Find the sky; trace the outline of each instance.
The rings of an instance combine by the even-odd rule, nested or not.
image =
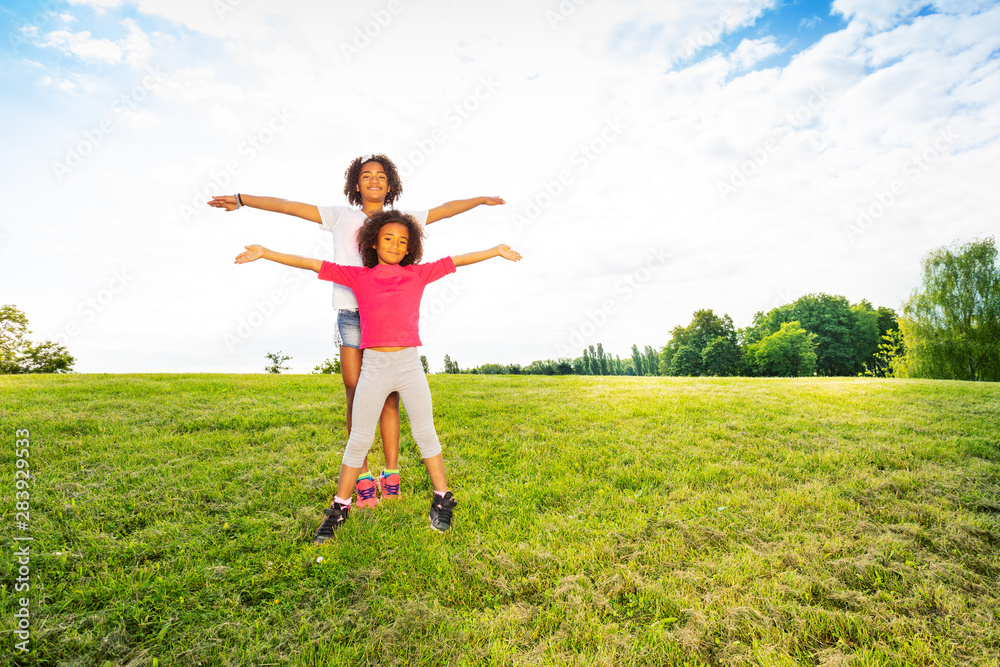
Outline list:
[[[456,199],[496,194],[506,205],[480,208],[427,227],[426,260],[508,243],[525,257],[517,264],[496,258],[428,286],[422,303],[421,336],[432,371],[441,371],[446,353],[463,367],[579,356],[591,344],[626,359],[633,345],[660,347],[701,308],[731,316],[737,328],[751,325],[754,315],[812,293],[833,294],[898,310],[920,282],[921,260],[934,248],[996,234],[1000,219],[1000,6],[997,2],[878,0],[792,1],[770,0],[575,0],[491,3],[435,0],[355,2],[220,0],[49,0],[0,6],[0,122],[3,211],[0,217],[0,304],[14,304],[28,316],[33,339],[59,341],[77,358],[76,372],[263,372],[269,351],[291,356],[289,373],[308,373],[335,354],[330,286],[309,273],[266,262],[235,266],[232,259],[250,242],[311,257],[330,257],[330,235],[309,221],[247,208],[228,213],[204,205],[212,193],[269,195],[318,205],[345,205],[342,175],[354,156],[379,152],[394,158],[404,181],[398,208],[425,209]]]

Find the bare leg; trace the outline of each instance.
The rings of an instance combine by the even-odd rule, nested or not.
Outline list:
[[[442,453],[437,455],[423,460],[431,481],[433,489],[444,494],[448,489]]]
[[[398,392],[393,392],[387,398],[380,416],[379,425],[386,469],[394,470],[398,468],[400,433],[400,421],[399,398]]]
[[[354,468],[342,464],[339,478],[337,496],[342,499],[347,500],[351,498],[358,478],[362,471],[362,468]]]

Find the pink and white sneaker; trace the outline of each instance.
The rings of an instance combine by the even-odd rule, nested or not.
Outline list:
[[[396,499],[400,498],[400,477],[398,473],[391,473],[387,475],[384,471],[377,479],[377,484],[383,500],[392,498]]]
[[[359,478],[356,484],[357,500],[356,505],[360,508],[373,508],[378,504],[378,500],[376,496],[376,482],[370,477]]]

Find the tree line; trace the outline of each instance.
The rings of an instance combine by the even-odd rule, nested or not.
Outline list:
[[[633,345],[631,357],[610,356],[600,344],[584,349],[580,357],[532,361],[529,365],[491,363],[464,370],[446,354],[445,373],[502,374],[672,376],[866,376],[1000,381],[1000,274],[994,237],[937,248],[922,260],[922,285],[904,302],[901,315],[890,308],[874,306],[865,299],[853,304],[844,296],[821,293],[804,295],[795,301],[755,315],[751,326],[737,330],[728,314],[717,316],[712,309],[697,310],[688,326],[674,326],[667,342],[657,352],[653,347]]]

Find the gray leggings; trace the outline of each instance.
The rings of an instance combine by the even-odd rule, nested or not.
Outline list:
[[[354,468],[360,468],[374,440],[375,430],[386,399],[392,392],[398,391],[410,422],[411,432],[425,460],[441,453],[442,449],[434,427],[431,395],[416,346],[393,352],[385,352],[368,349],[364,350],[360,377],[354,395],[351,432],[342,460],[344,465]]]

